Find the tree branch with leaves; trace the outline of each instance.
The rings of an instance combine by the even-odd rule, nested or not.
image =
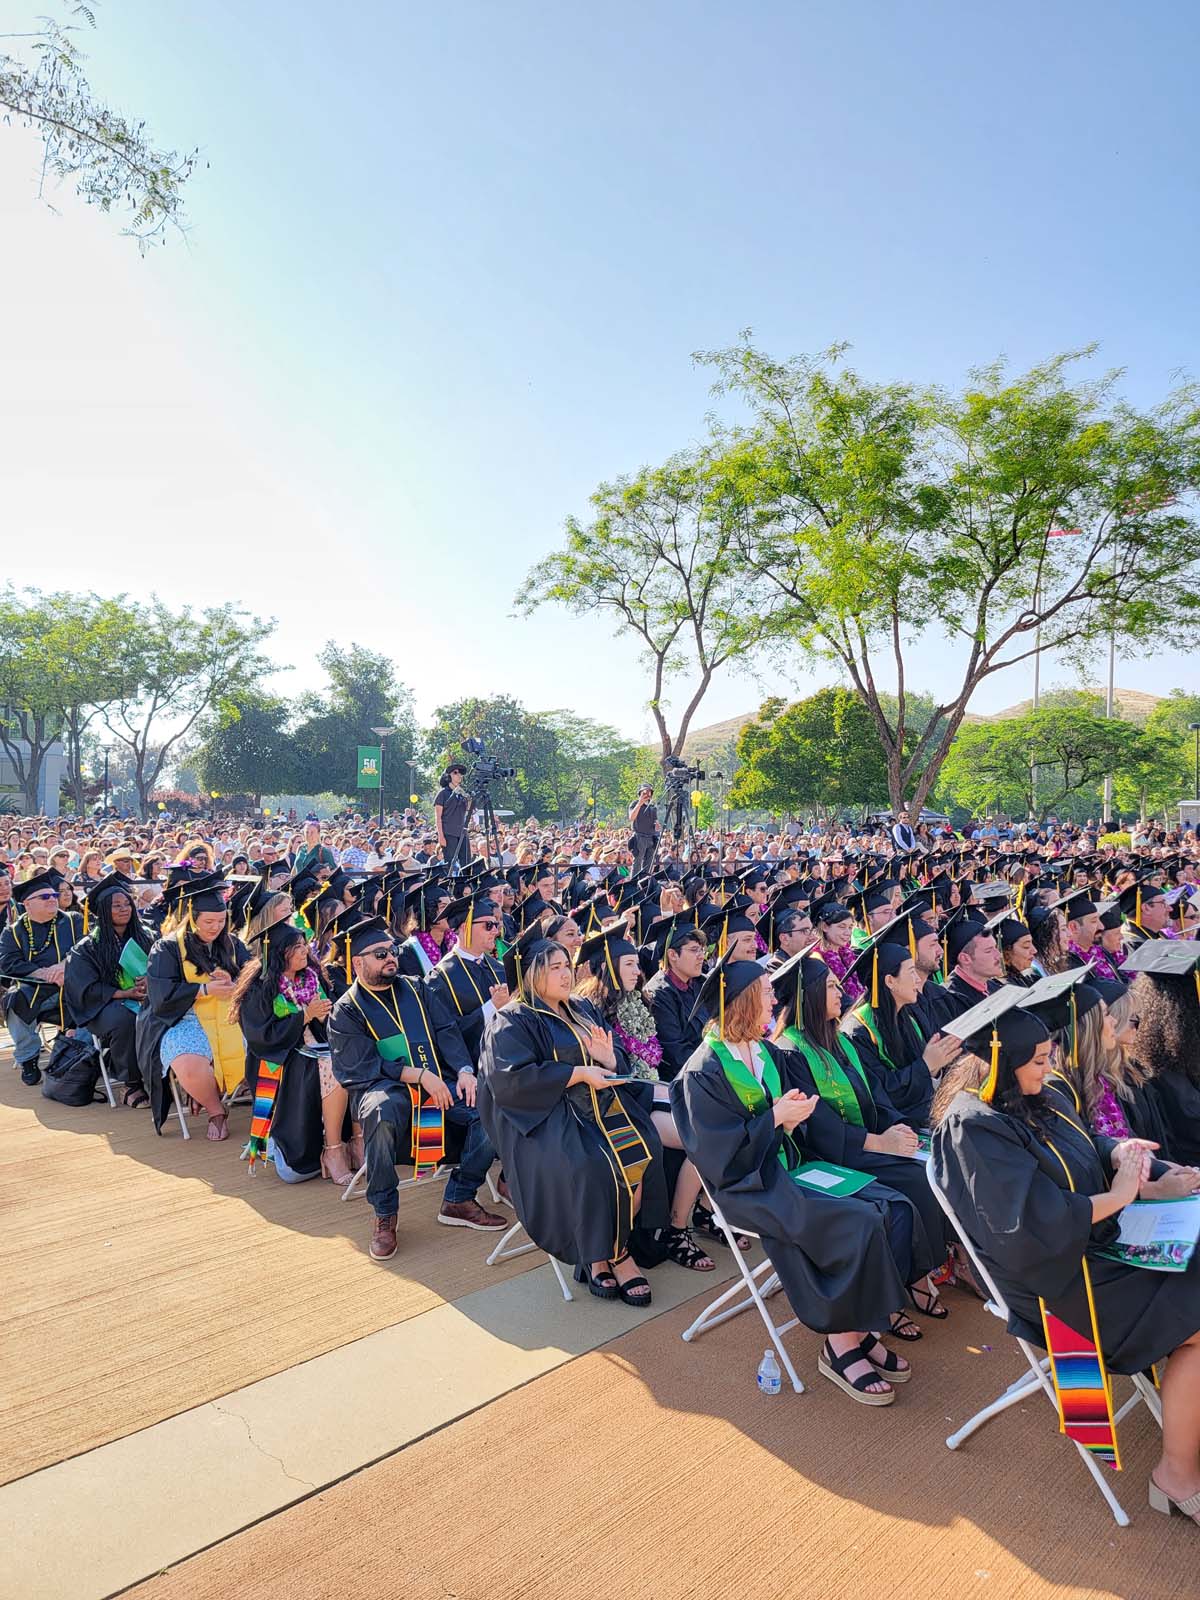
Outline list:
[[[162,240],[170,229],[184,230],[183,191],[200,160],[198,149],[182,154],[159,146],[147,132],[144,122],[133,120],[110,107],[94,93],[84,73],[85,56],[77,41],[81,24],[94,29],[96,16],[88,4],[72,4],[67,23],[43,16],[37,31],[0,37],[22,45],[26,60],[0,51],[0,114],[36,131],[41,136],[43,157],[37,193],[45,201],[47,177],[73,181],[79,197],[106,212],[123,211],[129,220],[124,230],[143,249]]]

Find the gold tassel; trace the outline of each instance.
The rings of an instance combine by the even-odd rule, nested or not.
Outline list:
[[[86,937],[89,931],[89,901],[85,898],[83,906],[83,933]]]
[[[719,1037],[724,1039],[725,990],[725,976],[722,971],[719,981],[719,1007],[718,1030]]]
[[[348,985],[352,980],[351,939],[349,933],[345,937],[345,974]]]
[[[872,971],[872,998],[871,1002],[873,1011],[878,1006],[879,1000],[878,948],[877,946],[873,954]]]
[[[917,943],[913,927],[912,917],[910,917],[907,924],[908,940],[911,958],[916,962],[917,952]]]
[[[1137,886],[1135,900],[1135,914],[1134,919],[1135,925],[1140,928],[1142,912],[1142,902],[1140,882]]]
[[[998,1031],[994,1025],[991,1043],[991,1053],[989,1073],[988,1077],[980,1091],[980,1097],[985,1103],[990,1104],[996,1092],[1001,1042]]]

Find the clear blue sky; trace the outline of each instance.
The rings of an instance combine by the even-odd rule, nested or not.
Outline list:
[[[779,355],[850,340],[856,365],[875,376],[957,381],[968,366],[1004,352],[1016,366],[1095,339],[1134,399],[1151,400],[1197,361],[1198,14],[1194,4],[743,3],[366,3],[347,9],[270,1],[104,0],[87,44],[94,87],[176,146],[201,145],[207,163],[188,197],[193,233],[142,260],[112,223],[61,191],[55,216],[34,200],[38,149],[28,135],[0,127],[0,236],[4,237],[6,382],[0,395],[4,574],[24,583],[157,590],[173,602],[234,600],[278,618],[282,690],[314,683],[313,650],[333,635],[392,653],[423,712],[458,694],[513,691],[535,709],[566,705],[640,735],[645,691],[630,643],[612,641],[602,620],[517,622],[509,616],[515,583],[600,480],[660,459],[702,434],[708,382],[690,352],[731,342],[743,326]],[[1159,661],[1122,663],[1117,682],[1132,688],[1196,687],[1194,657],[1165,647]],[[759,685],[727,678],[708,697],[700,724],[757,705]],[[913,686],[934,688],[951,662],[932,636],[919,654]],[[976,710],[996,709],[1029,693],[1027,668],[981,693]],[[0,0],[0,32],[26,27],[48,0]]]

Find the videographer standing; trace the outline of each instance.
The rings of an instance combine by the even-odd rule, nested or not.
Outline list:
[[[434,811],[439,845],[446,865],[465,865],[468,855],[468,825],[471,807],[470,796],[461,788],[467,769],[463,764],[455,762],[441,775],[441,786],[434,800]]]
[[[635,855],[631,873],[632,877],[636,878],[649,871],[653,866],[658,840],[657,809],[652,800],[653,791],[650,785],[644,785],[639,788],[637,797],[629,809],[629,820],[633,833],[628,845]]]

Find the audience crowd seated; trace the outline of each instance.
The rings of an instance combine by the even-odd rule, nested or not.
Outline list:
[[[402,1184],[443,1173],[438,1223],[491,1234],[519,1224],[597,1297],[648,1308],[652,1273],[664,1260],[703,1274],[758,1237],[800,1322],[823,1335],[819,1371],[857,1404],[889,1406],[917,1369],[885,1340],[914,1344],[953,1309],[942,1290],[971,1278],[964,1250],[927,1180],[931,1171],[1026,1338],[1043,1341],[1043,1309],[1095,1344],[1109,1371],[1136,1372],[1165,1359],[1163,1451],[1152,1476],[1153,1503],[1200,1516],[1200,1265],[1157,1275],[1107,1255],[1121,1210],[1133,1199],[1180,1198],[1200,1192],[1200,943],[1200,851],[1194,834],[1150,837],[1121,850],[1081,830],[959,838],[946,828],[744,830],[636,843],[596,828],[511,827],[485,841],[450,782],[434,828],[413,814],[386,823],[201,819],[186,826],[0,818],[0,975],[15,1066],[29,1091],[42,1079],[44,1045],[63,1034],[95,1046],[127,1109],[166,1132],[173,1106],[206,1114],[208,1139],[227,1141],[239,1087],[248,1101],[247,1162],[270,1161],[281,1178],[362,1185],[373,1220],[365,1248],[380,1263],[397,1254]]]

